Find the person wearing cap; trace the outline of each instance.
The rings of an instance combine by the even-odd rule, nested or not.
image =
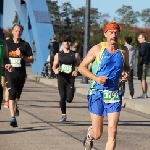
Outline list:
[[[89,127],[85,138],[83,143],[86,150],[90,150],[93,146],[93,141],[100,139],[103,131],[103,118],[108,115],[108,139],[105,150],[114,150],[116,146],[116,142],[117,126],[119,120],[120,110],[121,112],[122,97],[121,93],[118,89],[119,81],[120,79],[125,82],[127,81],[128,75],[130,69],[129,64],[129,55],[127,50],[122,50],[118,49],[117,44],[120,32],[120,26],[115,22],[107,22],[104,27],[104,35],[106,39],[106,42],[102,42],[94,46],[89,50],[87,54],[78,68],[79,72],[84,76],[90,79],[90,89],[87,96],[88,100],[88,110],[89,110],[92,122],[92,126]],[[92,72],[88,71],[88,66],[92,61]]]
[[[65,122],[67,117],[66,112],[66,102],[71,103],[74,97],[74,92],[75,92],[74,88],[75,76],[77,76],[77,68],[80,62],[80,59],[79,54],[74,52],[75,51],[70,50],[71,42],[71,37],[67,35],[63,38],[62,43],[63,47],[64,47],[62,51],[58,53],[57,52],[54,58],[53,69],[53,70],[56,75],[59,75],[57,76],[58,82],[58,87],[60,98],[60,102],[59,102],[61,110],[62,115],[60,120],[61,122]]]
[[[59,52],[59,44],[56,40],[56,35],[54,35],[51,40],[51,41],[48,46],[48,47],[50,50],[50,60],[51,74],[51,78],[54,78],[55,76],[55,75],[52,68],[55,54]]]

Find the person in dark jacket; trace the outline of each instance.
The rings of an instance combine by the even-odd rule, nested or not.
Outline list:
[[[147,92],[148,86],[147,81],[146,83],[146,78],[149,64],[150,60],[150,43],[146,41],[146,35],[143,33],[141,33],[140,35],[139,33],[138,40],[141,45],[139,52],[139,57],[137,66],[138,68],[138,80],[140,80],[142,85],[142,90],[143,92],[141,96],[137,97],[138,98],[148,98]]]
[[[52,68],[55,54],[59,52],[59,44],[56,40],[56,36],[54,35],[51,40],[51,41],[48,46],[48,47],[50,50],[50,59],[51,73],[51,78],[54,78],[55,76],[55,75]]]

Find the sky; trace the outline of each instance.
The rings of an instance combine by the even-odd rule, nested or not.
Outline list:
[[[112,21],[113,17],[115,17],[118,15],[114,13],[117,11],[116,10],[122,7],[122,5],[132,6],[133,10],[141,12],[142,10],[150,7],[150,3],[149,0],[143,0],[139,2],[138,2],[135,0],[91,0],[91,7],[96,8],[98,8],[98,11],[102,13],[102,14],[106,13],[110,13],[108,14],[112,17],[108,20],[111,21]],[[12,26],[12,23],[14,19],[16,8],[14,2],[14,0],[4,0],[4,10],[3,27],[6,29]],[[70,2],[72,6],[76,9],[80,8],[81,7],[86,5],[86,0],[58,0],[58,5],[60,6],[65,2]],[[139,23],[138,26],[141,27],[144,25],[141,23]]]

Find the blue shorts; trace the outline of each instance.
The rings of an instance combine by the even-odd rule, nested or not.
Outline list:
[[[99,91],[92,91],[92,95],[88,95],[87,97],[88,101],[88,108],[90,112],[99,116],[107,116],[108,113],[119,112],[121,111],[122,99],[121,93],[120,95],[119,93],[120,99],[120,101],[115,103],[105,103],[103,100],[103,93]]]

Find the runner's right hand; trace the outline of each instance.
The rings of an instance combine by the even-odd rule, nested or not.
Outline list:
[[[109,79],[105,76],[99,76],[98,78],[97,76],[96,82],[102,85],[104,85],[105,84],[107,79]]]
[[[13,68],[11,64],[6,64],[5,67],[6,70],[7,68],[8,72],[12,72],[13,70]]]

